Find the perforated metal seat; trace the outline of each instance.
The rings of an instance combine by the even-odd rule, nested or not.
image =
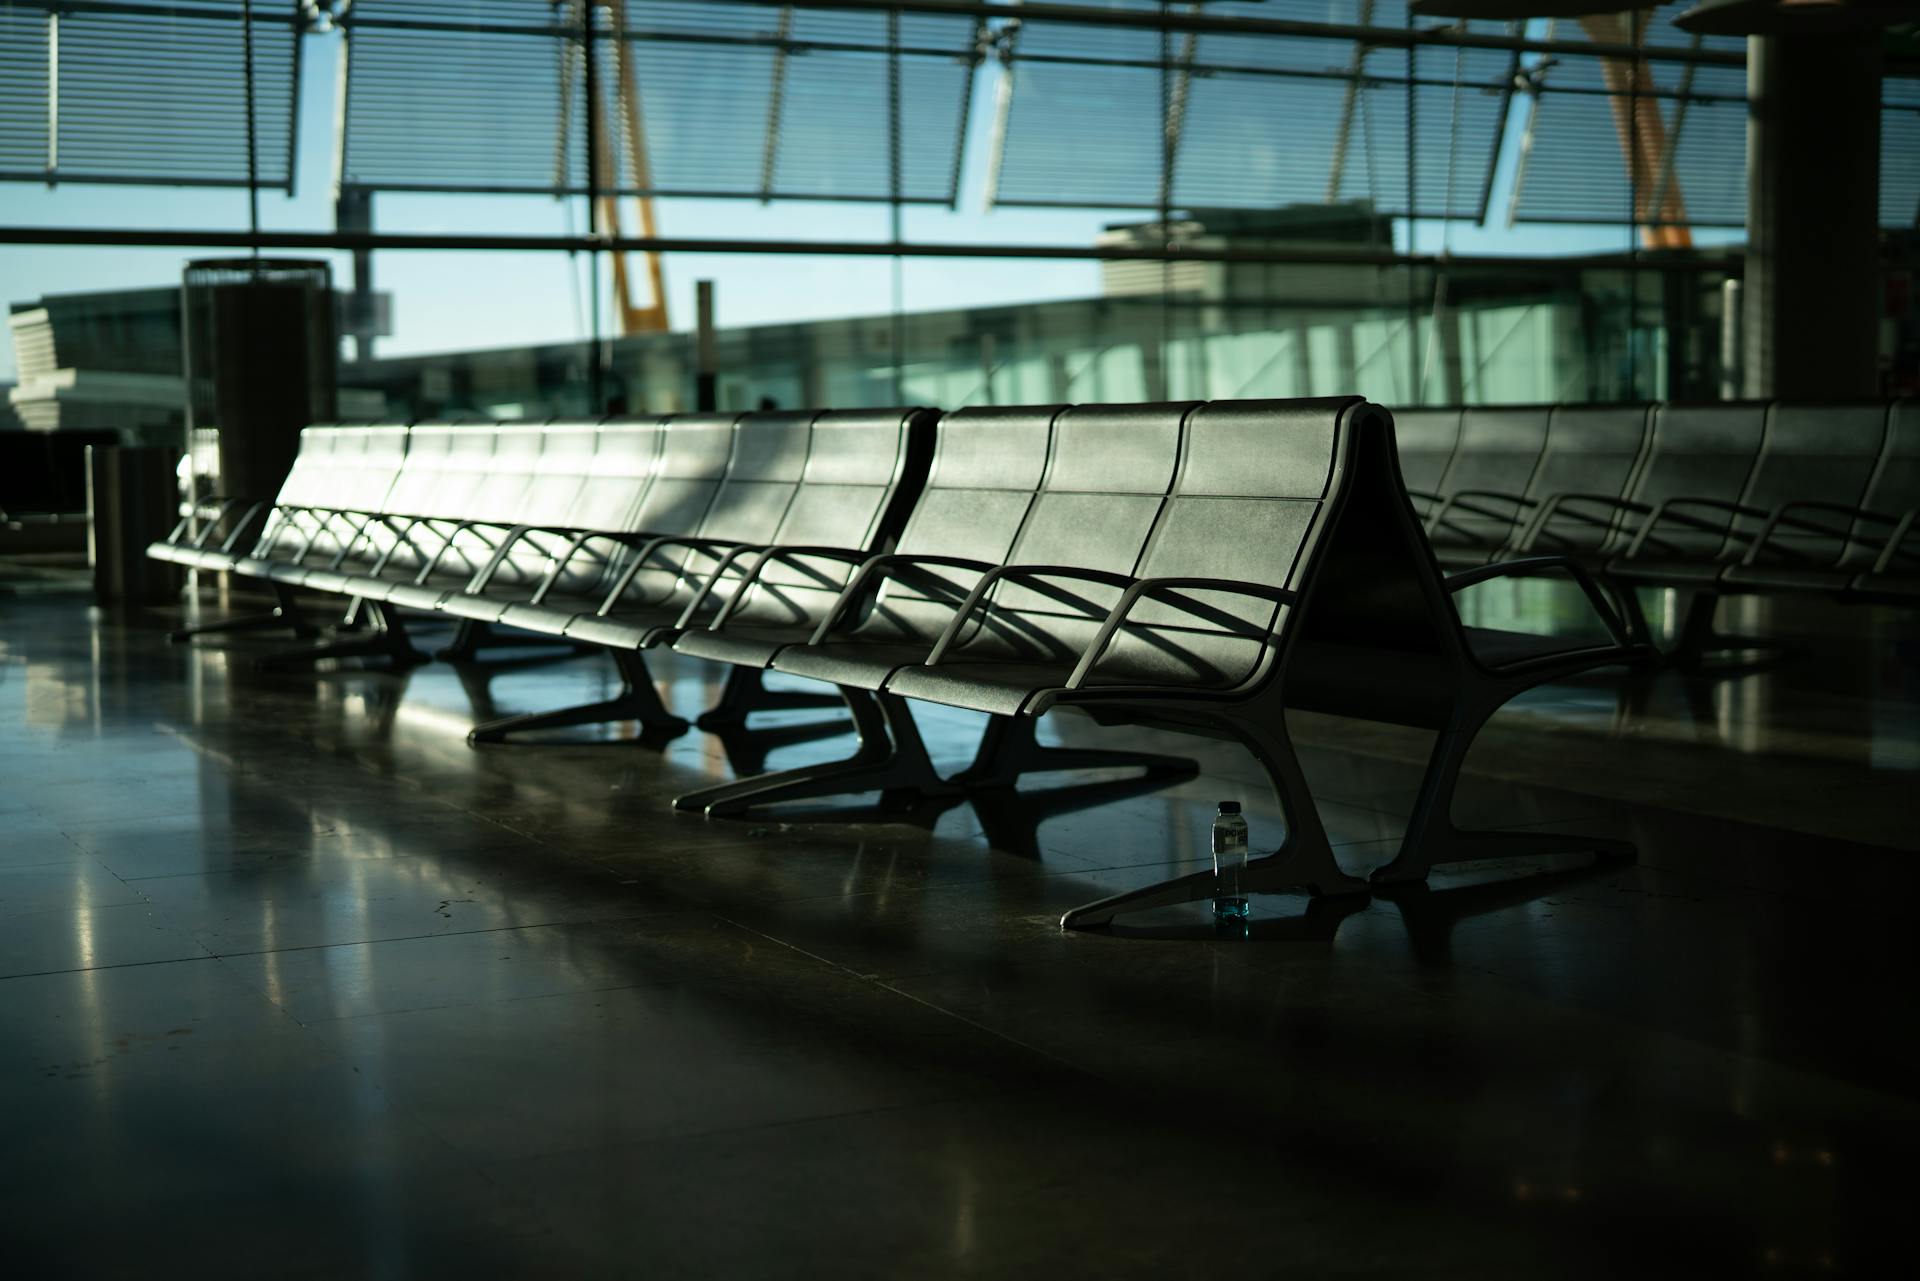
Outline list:
[[[1614,507],[1632,512],[1632,538],[1607,563],[1608,572],[1634,582],[1696,585],[1716,578],[1726,543],[1728,507],[1738,505],[1756,465],[1767,428],[1768,406],[1760,402],[1704,405],[1661,405],[1656,411],[1648,456],[1628,499]]]
[[[763,668],[784,645],[804,641],[823,620],[860,564],[874,554],[892,551],[915,501],[922,496],[934,441],[934,410],[829,412],[816,419],[803,479],[768,548],[735,560],[720,583],[707,590],[724,603],[706,626],[678,634],[676,652],[737,665]]]
[[[474,731],[474,741],[496,741],[508,733],[560,724],[578,724],[600,719],[635,718],[658,726],[672,722],[651,692],[638,651],[674,639],[688,623],[730,610],[730,643],[784,628],[788,639],[802,638],[839,596],[849,574],[870,555],[891,545],[924,473],[931,422],[930,410],[876,410],[805,414],[748,414],[733,432],[726,470],[694,532],[665,542],[641,541],[593,609],[557,617],[580,597],[563,594],[557,607],[546,599],[504,611],[504,622],[530,616],[572,640],[610,648],[622,666],[627,692],[605,704],[496,721]],[[793,697],[762,692],[754,680],[730,680],[721,703],[702,723],[736,720],[748,706],[792,705]],[[677,422],[667,428],[666,452],[674,454]],[[801,706],[823,701],[817,696],[799,700]]]
[[[1406,489],[1416,511],[1423,518],[1431,515],[1442,501],[1441,487],[1458,445],[1463,411],[1458,408],[1446,409],[1414,409],[1396,413],[1396,437],[1399,462]]]
[[[1151,724],[1239,739],[1266,766],[1288,814],[1289,845],[1256,865],[1254,888],[1306,887],[1332,893],[1360,887],[1334,863],[1285,732],[1287,705],[1431,727],[1441,731],[1413,827],[1387,878],[1418,878],[1432,862],[1558,847],[1625,852],[1604,839],[1459,832],[1446,812],[1466,746],[1491,712],[1522,688],[1592,666],[1644,657],[1589,580],[1581,580],[1612,635],[1605,643],[1465,631],[1446,598],[1455,587],[1504,573],[1579,568],[1563,558],[1479,569],[1443,583],[1398,480],[1390,419],[1358,399],[1048,410],[1033,417],[1054,420],[1049,467],[999,567],[969,573],[965,594],[908,591],[912,575],[881,581],[871,611],[854,624],[824,628],[821,641],[780,651],[775,670],[842,677],[861,745],[848,760],[740,780],[678,798],[675,804],[721,814],[772,801],[876,790],[884,795],[1007,784],[1026,767],[1152,762],[1133,753],[1104,761],[1078,750],[1036,758],[1031,723],[1054,706],[1076,706],[1106,725]],[[906,708],[910,699],[994,713],[975,765],[951,781],[936,777]],[[1075,910],[1067,924],[1098,924],[1120,911],[1211,894],[1211,877],[1196,875]],[[918,512],[902,545],[925,536]],[[850,607],[864,585],[857,578],[842,599]],[[945,494],[937,469],[927,497]],[[1045,564],[1020,564],[1044,548]],[[1018,424],[1020,410],[993,411]]]
[[[623,545],[612,539],[588,537],[591,531],[628,532],[628,522],[641,503],[658,460],[665,418],[613,420],[600,425],[554,424],[544,428],[541,458],[516,523],[481,570],[439,601],[440,610],[481,624],[497,622],[513,606],[530,602],[553,575],[558,577],[561,590],[584,592],[603,579],[607,565]]]
[[[1864,547],[1872,551],[1872,560],[1849,584],[1849,592],[1866,599],[1908,604],[1920,598],[1920,401],[1908,400],[1896,404],[1890,410],[1887,445],[1863,506],[1869,511],[1895,518],[1895,526],[1881,534],[1878,521],[1864,521],[1871,533],[1856,526],[1855,537],[1840,565],[1844,568],[1854,564],[1853,547]]]
[[[525,428],[498,428],[487,424],[429,424],[414,427],[410,435],[409,462],[403,469],[380,517],[368,523],[364,534],[323,570],[306,572],[301,582],[314,589],[379,601],[432,565],[467,521],[483,519],[484,504],[514,497],[525,487],[530,456],[537,447],[537,431]],[[522,468],[495,470],[494,455],[509,432]],[[414,449],[422,447],[420,468],[413,465]]]
[[[384,488],[375,483],[344,490],[341,505],[353,513],[328,524],[324,537],[292,547],[277,541],[256,549],[249,567],[256,575],[281,584],[337,593],[343,583],[361,569],[377,563],[382,549],[395,545],[398,530],[406,528],[410,518],[428,507],[447,463],[455,428],[452,424],[428,424],[400,430],[400,452],[392,460],[394,470],[386,475]],[[424,538],[428,532],[424,526],[417,535]],[[491,437],[483,438],[490,453]]]
[[[1524,528],[1529,512],[1525,496],[1546,447],[1551,408],[1546,406],[1467,409],[1462,414],[1459,441],[1439,488],[1441,503],[1426,519],[1428,538],[1442,563],[1479,564],[1515,538]]]
[[[257,539],[263,528],[258,523],[247,529],[245,521],[249,513],[257,520],[264,505],[252,499],[209,497],[181,505],[179,521],[166,536],[149,544],[146,555],[156,560],[199,569],[227,569],[246,552],[231,545],[250,536]],[[329,497],[325,478],[336,465],[334,455],[344,438],[353,447],[339,424],[315,424],[302,430],[296,455],[287,477],[271,505],[275,514]]]
[[[1740,556],[1721,573],[1720,588],[1727,592],[1780,591],[1842,593],[1861,573],[1869,572],[1903,512],[1920,501],[1913,488],[1915,466],[1898,455],[1897,413],[1884,405],[1777,405],[1764,456],[1744,501],[1754,510],[1767,512],[1756,531],[1753,517],[1745,520],[1731,550]]]
[[[1010,576],[976,607],[976,625],[949,624],[950,643],[923,665],[900,669],[886,682],[891,693],[1011,716],[1062,688],[1128,586],[1143,579],[1204,579],[1284,586],[1328,483],[1336,416],[1319,409],[1295,414],[1275,407],[1285,402],[1221,402],[1171,414],[1152,431],[1138,431],[1131,452],[1111,449],[1112,428],[1069,410],[1060,423],[1087,427],[1080,443],[1090,485],[1132,485],[1131,508],[1100,515],[1115,499],[1103,496],[1049,511],[1052,493],[1043,494],[1034,519],[1049,518],[1041,537],[1023,536],[1010,561],[1029,564],[1029,547],[1044,547],[1066,529],[1066,546],[1102,550],[1084,567],[1118,576],[1112,583],[1067,583],[1087,605],[1068,609],[1024,575]],[[1217,630],[1158,601],[1142,601],[1128,627],[1088,670],[1082,687],[1144,683],[1224,689],[1245,678],[1259,658],[1278,607],[1274,600],[1195,588],[1196,607],[1214,611],[1227,626]],[[1016,699],[1014,667],[1030,676]],[[1244,625],[1258,641],[1234,635]]]
[[[637,549],[650,538],[691,536],[697,532],[726,477],[734,455],[737,415],[676,415],[657,424],[657,453],[652,455],[651,476],[639,498],[616,523],[600,528],[606,539],[584,541],[522,601],[507,596],[497,622],[550,636],[562,636],[570,622],[597,610],[632,563]],[[670,572],[679,562],[662,559],[662,572]],[[639,441],[628,440],[629,449],[640,449]]]
[[[321,480],[326,494],[306,504],[276,505],[265,530],[246,555],[234,561],[234,571],[253,577],[280,580],[275,569],[308,563],[319,565],[336,556],[355,539],[371,514],[381,511],[404,463],[411,435],[407,427],[381,426],[362,429],[347,429],[335,443],[332,464]]]
[[[1046,475],[1054,421],[1062,406],[964,409],[946,415],[939,424],[935,454],[927,480],[891,559],[870,572],[860,586],[875,593],[871,606],[854,600],[817,641],[783,647],[772,659],[773,670],[858,688],[877,689],[895,665],[925,657],[953,610],[987,568],[1004,563],[1020,534]]]
[[[411,568],[393,561],[346,585],[347,592],[422,611],[434,610],[445,595],[467,584],[504,544],[508,529],[541,508],[541,491],[558,486],[561,511],[578,487],[583,465],[579,459],[560,452],[560,473],[543,475],[541,468],[549,438],[546,428],[537,426],[505,426],[487,429],[495,439],[480,483],[455,501],[459,507],[457,521],[435,530],[440,540],[423,564]],[[588,428],[583,442],[590,448],[592,435]],[[564,434],[553,438],[564,443],[570,438]]]
[[[641,649],[660,639],[701,592],[708,579],[728,564],[726,553],[736,546],[761,546],[772,540],[798,487],[806,463],[814,416],[810,413],[766,413],[741,416],[734,432],[731,461],[709,507],[691,535],[651,544],[634,554],[637,559],[623,569],[617,591],[592,612],[576,615],[561,630],[568,638],[618,649]]]
[[[1631,512],[1619,502],[1630,491],[1648,452],[1653,410],[1649,405],[1556,407],[1550,416],[1545,450],[1523,497],[1523,530],[1502,552],[1521,546],[1579,558],[1595,565],[1619,546]]]

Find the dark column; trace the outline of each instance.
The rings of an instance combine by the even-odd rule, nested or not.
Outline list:
[[[353,341],[353,359],[357,364],[372,361],[374,354],[374,342],[379,333],[373,282],[372,253],[365,249],[355,249],[352,254],[353,286],[347,302],[345,331]],[[336,228],[342,232],[369,233],[373,231],[372,192],[361,188],[342,188],[336,199]]]
[[[1749,39],[1748,244],[1744,290],[1745,391],[1749,397],[1814,398],[1871,398],[1879,394],[1877,362],[1880,35],[1807,35]]]

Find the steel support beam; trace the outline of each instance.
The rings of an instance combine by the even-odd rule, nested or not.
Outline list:
[[[1881,103],[1881,53],[1878,32],[1868,36],[1753,37],[1750,41],[1748,164],[1748,244],[1744,289],[1745,393],[1752,398],[1869,399],[1878,395],[1878,198]]]
[[[1411,254],[1364,250],[1123,246],[1119,245],[1006,245],[865,241],[696,239],[677,237],[508,236],[478,233],[309,232],[270,230],[199,231],[21,226],[0,226],[0,244],[182,248],[263,248],[317,251],[397,251],[642,252],[699,254],[796,255],[1116,261],[1138,260],[1380,266],[1447,266],[1457,271],[1478,268],[1564,273],[1587,269],[1693,272],[1706,270],[1739,271],[1739,255],[1697,254],[1681,262],[1665,256],[1628,253],[1569,258]]]

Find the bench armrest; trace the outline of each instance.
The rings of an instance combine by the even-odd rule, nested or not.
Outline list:
[[[859,599],[870,583],[892,579],[904,581],[916,571],[932,568],[962,569],[985,573],[999,567],[995,564],[970,558],[893,552],[875,555],[865,559],[808,640],[809,645],[823,643],[853,603]],[[960,596],[957,589],[950,594]],[[933,577],[934,584],[942,582]]]
[[[1535,574],[1548,569],[1563,569],[1580,587],[1616,644],[1624,648],[1649,643],[1646,637],[1637,635],[1633,627],[1623,621],[1591,574],[1573,558],[1560,555],[1544,555],[1485,565],[1447,576],[1444,585],[1450,596],[1465,588],[1498,578]]]
[[[479,569],[462,590],[466,594],[477,594],[483,590],[497,571],[506,561],[515,545],[537,533],[556,535],[569,535],[576,532],[569,527],[545,525],[517,524],[508,529],[507,533],[486,564]],[[569,554],[574,549],[570,543]]]
[[[219,550],[224,554],[238,554],[241,548],[241,541],[252,531],[264,533],[265,522],[261,518],[270,513],[273,507],[268,502],[260,501],[249,506],[233,524],[231,531],[219,544]],[[204,535],[195,541],[195,547],[204,546]]]
[[[611,614],[628,587],[659,550],[666,547],[683,547],[690,551],[701,550],[726,553],[744,546],[736,541],[691,535],[657,535],[618,533],[600,534],[634,548],[633,559],[619,575],[613,587],[596,612],[600,617]],[[684,572],[684,564],[678,568]]]
[[[1769,515],[1768,511],[1727,500],[1681,496],[1664,500],[1650,513],[1624,554],[1627,559],[1637,558],[1643,546],[1649,541],[1660,542],[1652,537],[1653,531],[1665,520],[1695,529],[1728,537],[1740,536],[1734,525],[1741,516],[1763,521]],[[1694,507],[1726,514],[1724,522],[1717,522],[1689,514]]]
[[[1522,509],[1537,506],[1538,500],[1502,491],[1469,489],[1457,491],[1448,496],[1431,519],[1438,523],[1444,523],[1447,514],[1457,507],[1469,513],[1514,523],[1520,521]],[[1511,512],[1492,510],[1483,504],[1494,502],[1513,504]]]
[[[1796,517],[1795,512],[1816,512],[1839,517],[1846,521],[1859,521],[1891,528],[1897,526],[1899,520],[1893,516],[1847,505],[1818,500],[1796,500],[1784,504],[1767,519],[1740,562],[1744,565],[1753,565],[1767,549],[1776,532],[1783,526],[1797,531],[1813,533],[1845,542],[1852,540],[1852,531],[1847,528],[1838,529]],[[1805,554],[1789,547],[1773,547],[1774,551],[1796,559],[1806,559]]]
[[[1890,571],[1904,544],[1920,533],[1920,508],[1904,513],[1875,562],[1870,572],[1875,575],[1884,574]]]
[[[851,565],[862,564],[870,555],[868,551],[818,545],[786,545],[755,548],[741,547],[724,558],[676,623],[683,628],[691,624],[704,604],[720,584],[722,576],[735,560],[754,552],[759,554],[738,582],[732,594],[715,615],[708,630],[721,630],[767,567],[774,564],[786,564],[815,579],[824,587],[839,591],[846,584],[836,584],[833,579],[806,566],[803,559],[828,559]]]
[[[1649,505],[1613,495],[1575,491],[1563,491],[1549,496],[1536,513],[1527,531],[1518,542],[1517,551],[1529,552],[1554,519],[1561,516],[1584,524],[1595,525],[1605,524],[1617,513],[1649,514],[1653,509]],[[1580,511],[1576,506],[1594,505],[1608,509],[1608,514],[1604,517]]]
[[[938,665],[972,616],[979,612],[988,593],[1001,581],[1030,581],[1044,594],[1065,604],[1079,608],[1091,618],[1102,612],[1094,603],[1063,589],[1050,589],[1044,585],[1046,579],[1064,579],[1091,582],[1126,589],[1136,580],[1114,572],[1060,565],[999,565],[983,575],[957,609],[925,661],[926,666]]]
[[[1271,601],[1277,606],[1295,604],[1298,599],[1297,593],[1287,589],[1223,579],[1199,577],[1167,577],[1135,580],[1122,594],[1083,653],[1064,688],[1071,690],[1080,689],[1126,619],[1139,601],[1150,596],[1161,598],[1180,589],[1218,591]]]
[[[179,545],[190,523],[198,519],[205,523],[188,545],[197,548],[202,548],[215,529],[235,507],[248,505],[259,506],[252,500],[234,497],[207,496],[193,502],[181,504],[181,517],[162,540],[169,545]]]
[[[466,519],[458,522],[445,533],[440,546],[422,566],[413,581],[417,584],[424,584],[433,572],[438,568],[442,558],[452,550],[459,535],[465,532],[502,528],[500,522],[472,519]],[[483,532],[479,536],[483,543],[494,546]],[[496,547],[488,562],[490,564],[496,560],[499,549]],[[509,527],[509,534],[520,526]]]

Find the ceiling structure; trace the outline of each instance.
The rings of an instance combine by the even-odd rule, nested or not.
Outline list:
[[[0,0],[0,181],[292,187],[304,41],[343,41],[334,144],[339,184],[360,191],[586,193],[589,118],[630,144],[605,151],[595,189],[634,196],[862,201],[953,206],[960,198],[973,114],[991,112],[981,167],[988,202],[999,205],[1173,211],[1365,200],[1380,214],[1449,220],[1738,227],[1746,217],[1744,41],[1675,26],[1682,2],[1637,14],[1569,16],[1542,23],[1410,16],[1405,0],[1222,0],[1218,3],[942,4],[891,10],[874,0],[829,7],[706,0],[253,0],[199,0]],[[1920,76],[1886,78],[1881,222],[1913,227],[1920,212]],[[1510,201],[1493,208],[1494,174],[1504,151],[1518,152]]]

